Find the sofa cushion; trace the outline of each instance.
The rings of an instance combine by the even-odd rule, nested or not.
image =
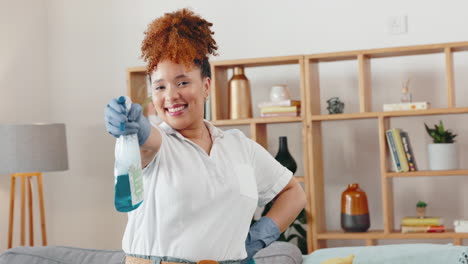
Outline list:
[[[293,244],[286,242],[274,242],[268,247],[263,249],[257,253],[254,257],[256,264],[301,264],[303,257],[301,252],[299,248]]]
[[[0,264],[122,264],[125,255],[123,251],[102,250],[88,249],[60,246],[46,246],[44,247],[17,247],[9,250],[0,255]],[[258,252],[254,258],[257,264],[302,264],[302,255],[300,251],[295,245],[284,242],[274,242],[268,247]]]
[[[122,251],[102,250],[87,249],[61,246],[47,246],[43,247],[16,247],[5,252],[0,255],[0,264],[121,264],[124,258],[124,254]]]

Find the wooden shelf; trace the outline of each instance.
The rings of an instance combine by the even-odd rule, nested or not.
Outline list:
[[[438,171],[428,170],[409,172],[390,172],[386,173],[386,177],[416,177],[437,176],[455,176],[459,175],[468,176],[468,170],[464,169],[460,170],[442,170]]]
[[[422,110],[394,111],[384,112],[374,112],[352,113],[339,114],[319,115],[312,115],[311,121],[326,121],[339,120],[362,119],[367,119],[383,117],[405,117],[410,116],[433,115],[458,114],[468,114],[468,107],[455,107],[453,108],[445,108]]]
[[[393,233],[389,234],[389,239],[453,239],[460,238],[458,239],[468,238],[468,233],[457,233],[452,230],[449,230],[445,232],[441,233],[402,233],[398,230]]]
[[[236,120],[220,120],[212,121],[213,124],[217,126],[225,126],[240,125],[261,124],[285,123],[299,122],[303,122],[301,117],[263,117],[261,118],[240,119]]]
[[[318,239],[329,240],[355,240],[378,239],[468,239],[468,233],[456,233],[451,230],[441,233],[402,233],[398,230],[395,230],[391,233],[385,233],[381,230],[371,230],[371,231],[359,233],[352,233],[340,231],[334,231],[323,233],[318,233]]]
[[[451,108],[440,108],[436,109],[420,110],[397,111],[383,112],[379,112],[379,115],[386,117],[399,117],[410,116],[431,115],[435,115],[456,114],[463,114],[468,113],[468,107],[453,107]]]
[[[366,112],[364,113],[351,113],[339,114],[319,115],[312,115],[311,121],[325,121],[340,120],[361,119],[365,119],[378,118],[379,116],[378,112]]]
[[[233,60],[215,61],[211,61],[211,65],[215,67],[224,67],[229,68],[235,66],[252,67],[269,66],[288,65],[295,64],[299,64],[303,57],[304,56],[284,56],[282,57],[268,57],[264,58],[244,59]]]
[[[444,53],[446,49],[448,49],[454,52],[461,51],[468,51],[468,42],[457,42],[455,43],[447,43],[426,45],[408,46],[402,47],[384,48],[364,50],[348,51],[327,53],[315,54],[305,56],[305,59],[320,62],[337,61],[352,60],[357,60],[359,55],[371,58],[381,58],[392,57],[407,56],[429,54]]]
[[[381,230],[371,230],[367,232],[353,233],[341,231],[333,231],[322,233],[317,234],[317,238],[320,239],[374,239],[379,238],[382,234],[383,236],[383,231]]]

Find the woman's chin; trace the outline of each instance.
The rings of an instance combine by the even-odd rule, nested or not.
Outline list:
[[[181,130],[189,126],[189,123],[187,119],[186,118],[174,117],[169,116],[165,116],[164,121],[165,122],[174,129],[179,130]]]

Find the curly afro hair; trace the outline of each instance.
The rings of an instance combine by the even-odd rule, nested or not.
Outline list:
[[[169,60],[175,63],[184,64],[189,70],[195,65],[200,67],[203,77],[211,77],[211,72],[208,57],[210,54],[217,55],[216,51],[218,47],[212,36],[214,33],[209,29],[213,24],[195,14],[190,10],[185,8],[172,13],[167,13],[163,16],[154,20],[148,27],[141,47],[143,60],[148,63],[147,71],[150,73],[156,68],[158,63],[164,60]]]

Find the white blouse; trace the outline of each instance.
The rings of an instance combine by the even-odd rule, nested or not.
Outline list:
[[[124,251],[128,254],[175,257],[197,262],[202,259],[223,260],[238,260],[246,258],[245,241],[256,206],[263,206],[275,197],[290,181],[292,173],[279,163],[261,146],[236,129],[223,131],[205,120],[213,141],[210,156],[199,146],[184,137],[164,122],[157,126],[162,136],[162,142],[159,152],[143,171],[144,191],[144,200],[140,207],[128,213],[128,221],[122,243]]]

